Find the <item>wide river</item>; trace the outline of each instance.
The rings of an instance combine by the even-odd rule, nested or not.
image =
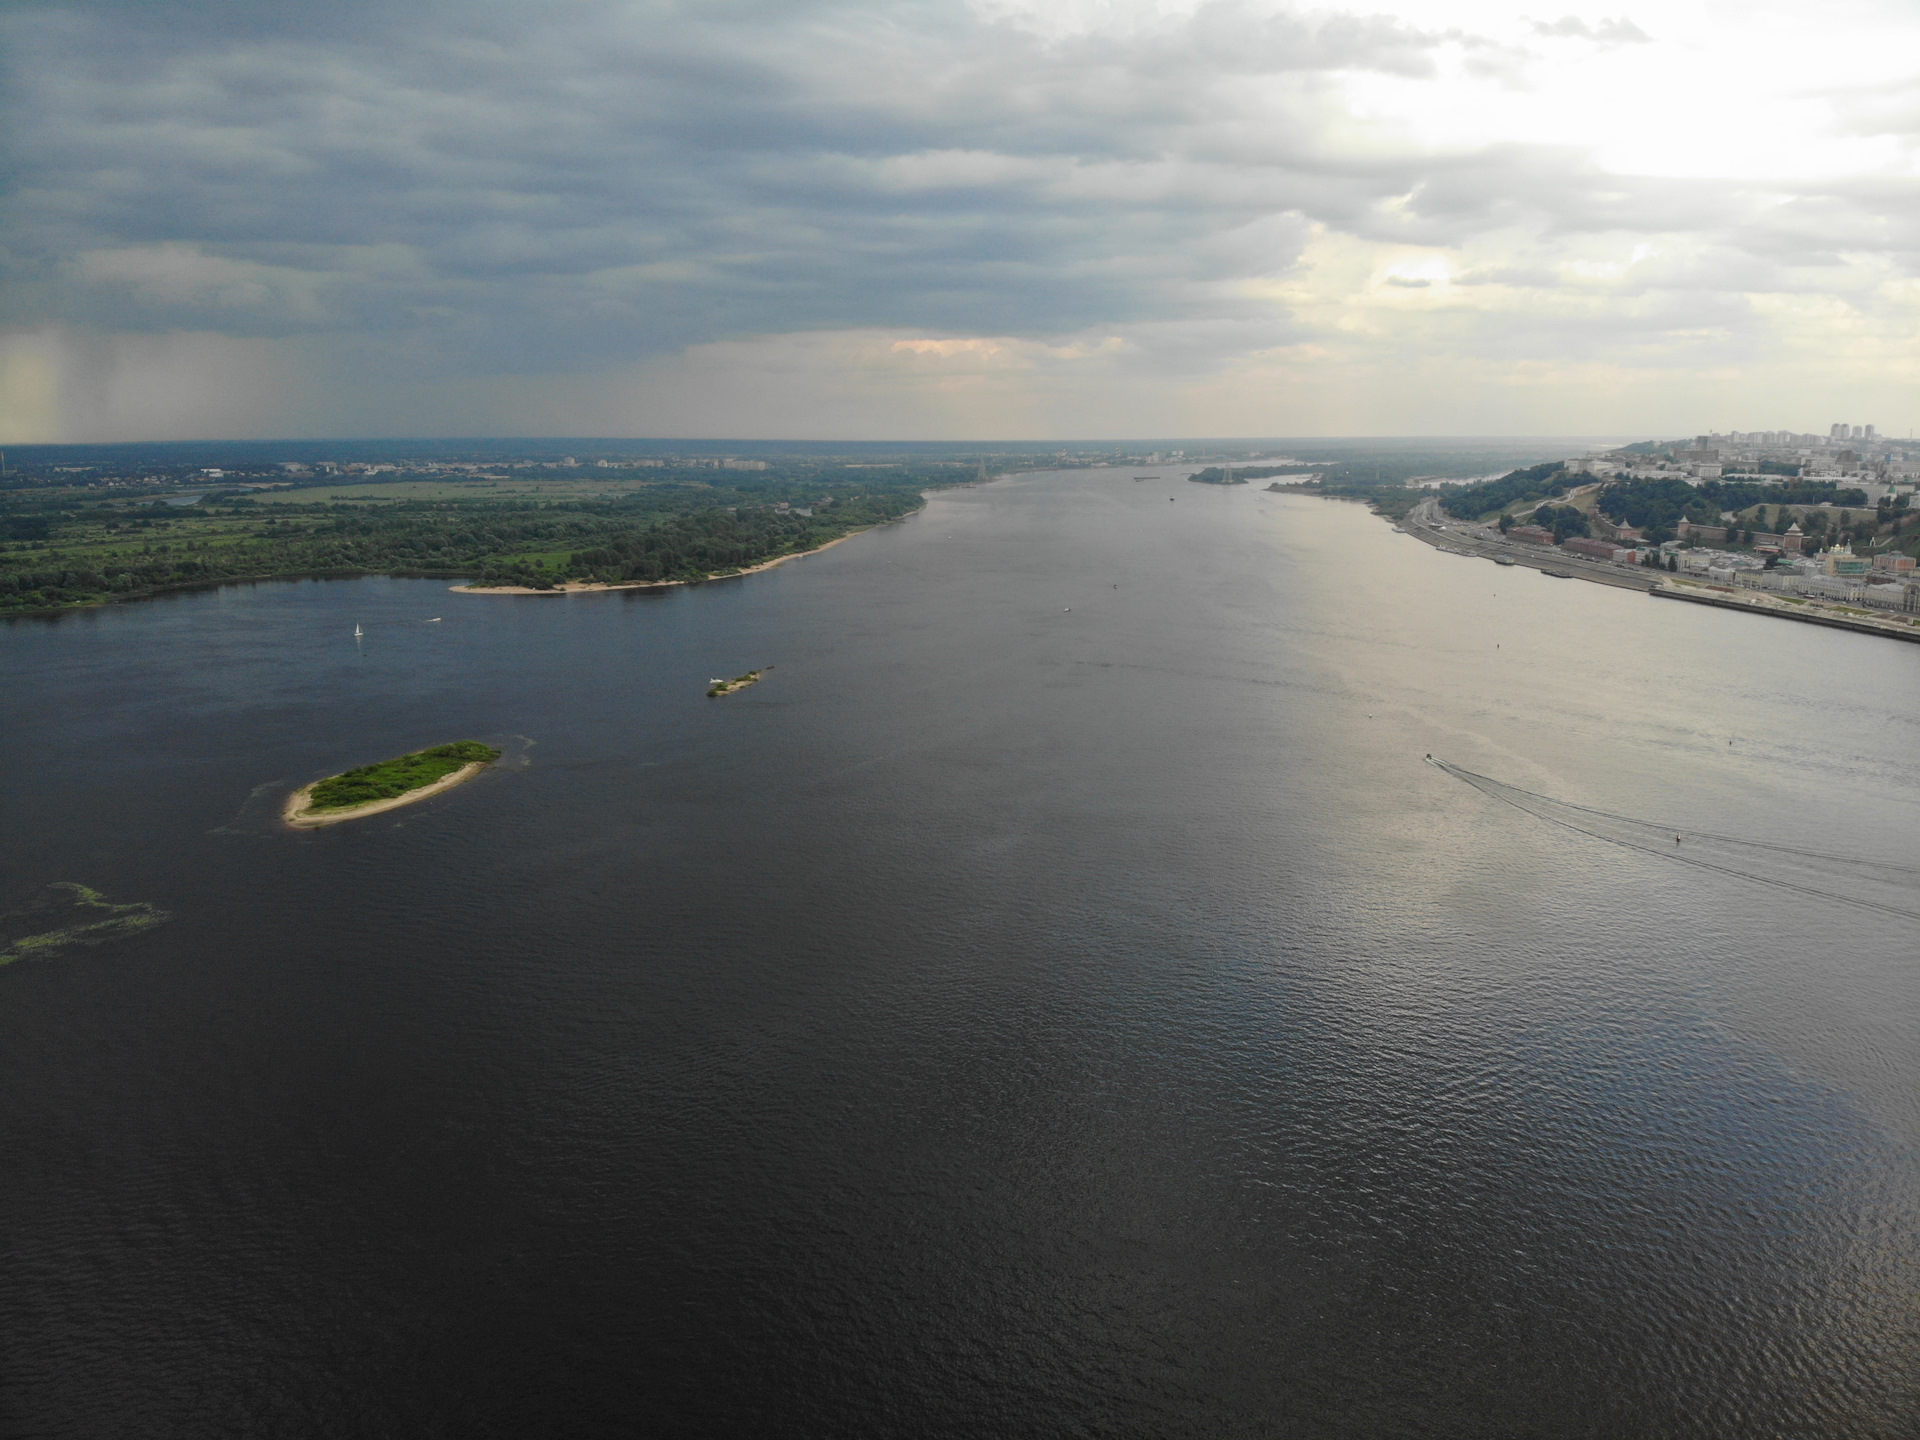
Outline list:
[[[1920,1432],[1920,920],[1920,664],[1920,647],[1726,613],[1437,553],[1353,505],[1104,470],[1027,476],[937,496],[915,517],[756,577],[667,592],[506,599],[387,579],[232,587],[0,628],[0,910],[73,882],[172,917],[147,932],[26,957],[0,971],[0,1431],[10,1437],[773,1436],[1909,1437]],[[507,751],[481,779],[414,808],[310,833],[275,819],[290,788],[358,763],[466,737]],[[758,687],[710,702],[707,680],[772,664]],[[1522,791],[1463,783],[1427,753]]]

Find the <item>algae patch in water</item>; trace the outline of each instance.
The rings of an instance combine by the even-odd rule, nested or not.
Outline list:
[[[38,895],[18,909],[0,915],[0,966],[31,956],[48,956],[69,946],[99,944],[150,929],[170,919],[169,914],[145,902],[116,905],[91,888],[71,881],[46,885]]]

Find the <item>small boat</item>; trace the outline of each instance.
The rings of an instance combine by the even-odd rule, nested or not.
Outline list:
[[[1541,573],[1552,578],[1574,578],[1571,572],[1543,569]]]
[[[353,634],[356,639],[361,638],[363,634],[361,626],[357,623],[356,623]]]
[[[1516,562],[1509,558],[1502,556],[1495,556],[1494,560],[1496,564],[1509,567],[1514,566]]]
[[[441,623],[442,617],[432,617],[423,623]]]

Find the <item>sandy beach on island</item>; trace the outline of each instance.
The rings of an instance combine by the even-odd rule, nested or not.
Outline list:
[[[300,828],[315,828],[393,810],[445,791],[471,778],[487,767],[487,762],[473,762],[430,784],[394,797],[356,806],[310,814],[304,813],[314,786],[310,785],[297,790],[290,795],[283,810],[282,818],[287,824]]]
[[[591,582],[564,582],[547,591],[524,586],[479,587],[463,585],[449,587],[453,593],[469,595],[521,595],[548,596],[642,588],[655,589],[702,583],[750,575],[773,568],[788,561],[820,553],[875,528],[868,525],[812,549],[779,556],[752,566],[695,580],[636,581],[613,583]]]

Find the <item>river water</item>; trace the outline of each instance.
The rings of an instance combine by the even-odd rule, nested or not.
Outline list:
[[[1920,648],[1688,606],[1436,553],[1352,505],[1104,471],[1028,476],[936,496],[920,515],[759,576],[664,593],[506,599],[387,579],[229,587],[0,630],[0,909],[70,881],[171,915],[157,929],[0,968],[1,1431],[16,1436],[1908,1436],[1920,1429],[1920,932],[1896,874],[1874,876],[1803,852],[1920,864]],[[449,795],[366,822],[294,834],[274,820],[289,788],[354,764],[461,737],[501,745],[502,765]],[[1422,761],[1427,754],[1562,803],[1780,847],[1765,878],[1699,868],[1518,809]],[[758,687],[709,702],[707,679],[772,664]]]

